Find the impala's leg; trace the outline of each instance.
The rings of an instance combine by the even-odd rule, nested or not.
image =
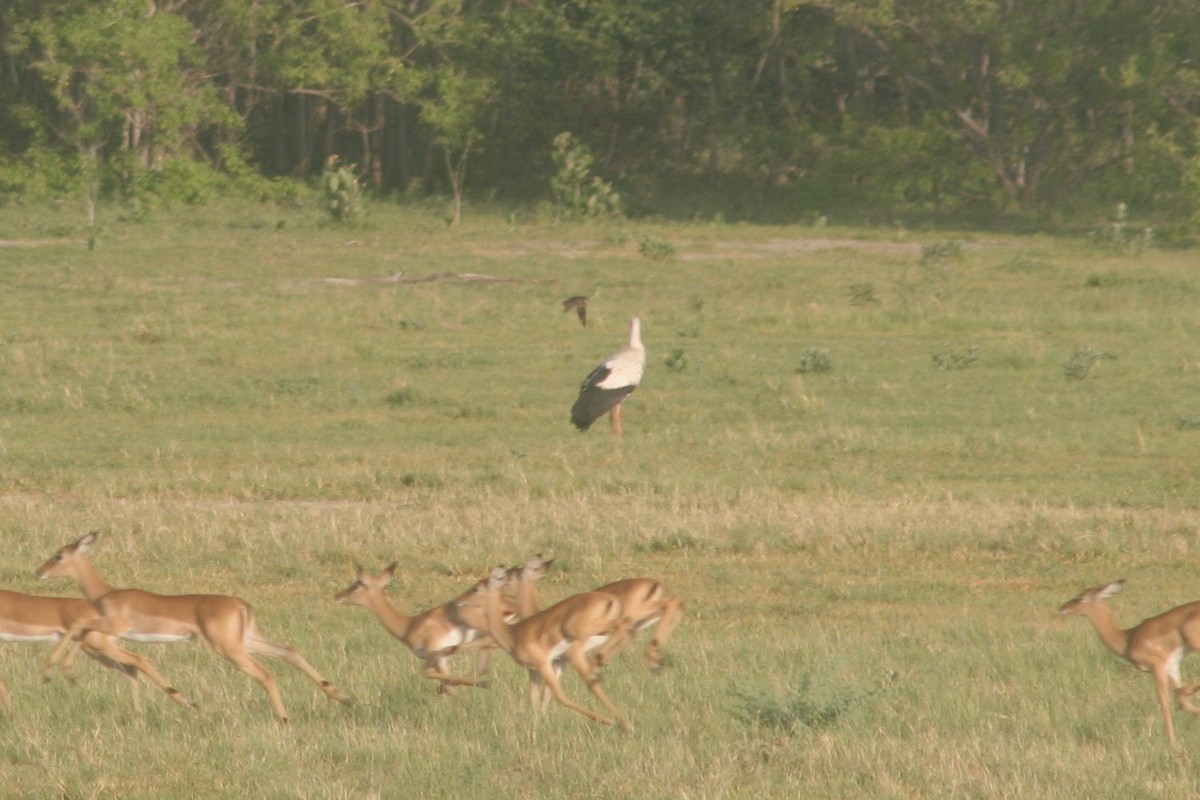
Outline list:
[[[481,648],[490,648],[495,646],[492,642],[491,638],[487,636],[482,636],[456,646],[452,648],[448,648],[444,651],[446,655],[452,655],[458,653]]]
[[[285,661],[298,669],[315,682],[328,697],[346,705],[352,704],[352,700],[324,677],[292,647],[268,641],[260,637],[256,631],[252,631],[246,638],[246,648],[249,652],[265,655]]]
[[[536,713],[544,713],[548,709],[551,693],[540,671],[536,668],[528,670],[530,680],[529,695],[530,704]],[[561,668],[556,668],[556,674],[561,680]]]
[[[543,700],[545,693],[545,682],[538,670],[530,669],[528,672],[530,680],[529,695],[530,703],[535,712],[544,710],[545,704]]]
[[[485,675],[489,673],[493,657],[498,647],[490,637],[484,637],[480,646],[476,653],[474,673],[477,677]]]
[[[83,646],[83,639],[88,637],[85,635],[79,638],[71,640],[59,665],[59,671],[63,678],[69,683],[74,684],[75,680],[72,670],[74,662]]]
[[[141,672],[152,682],[160,688],[174,701],[189,708],[195,708],[194,704],[177,690],[145,657],[119,647],[114,639],[98,632],[88,632],[81,643],[88,655],[117,670],[129,679],[135,710],[140,713],[141,707],[136,673]]]
[[[89,647],[85,646],[83,650],[86,655],[106,667],[114,670],[127,682],[130,689],[131,699],[135,715],[142,716],[143,710],[140,695],[140,688],[136,679],[137,671],[129,665],[120,663],[101,653]]]
[[[5,683],[0,679],[0,704],[2,704],[7,712],[11,714],[12,710],[12,704],[9,691]]]
[[[672,595],[664,600],[661,618],[651,632],[651,638],[646,651],[646,661],[652,672],[657,674],[662,670],[664,663],[660,648],[670,634],[682,619],[684,608],[681,600],[678,596]]]
[[[464,677],[455,676],[447,672],[445,656],[433,655],[426,660],[424,674],[428,677],[442,682],[446,692],[450,693],[451,687],[461,685],[482,687],[487,688],[487,682]]]
[[[261,684],[268,695],[277,720],[282,724],[287,724],[288,716],[274,675],[254,659],[244,647],[229,647],[212,641],[213,649]]]
[[[73,660],[84,637],[94,631],[100,632],[110,637],[118,638],[121,631],[127,630],[128,626],[123,620],[105,617],[97,617],[90,620],[77,621],[66,631],[44,661],[42,667],[42,676],[44,683],[52,680],[54,668],[65,658],[68,665]]]
[[[42,669],[43,682],[49,682],[53,677],[54,669],[67,653],[68,649],[74,644],[78,646],[75,640],[82,637],[85,630],[89,629],[87,622],[76,622],[69,628],[59,640],[43,662]],[[101,620],[93,620],[98,623]]]
[[[613,721],[601,715],[571,701],[565,694],[561,687],[560,682],[553,668],[549,664],[539,667],[539,673],[555,699],[562,705],[602,724],[612,725]]]
[[[607,640],[591,654],[591,660],[597,668],[601,668],[611,661],[611,659],[623,650],[633,641],[637,633],[637,629],[632,628],[627,620],[620,623],[620,632],[614,627]]]
[[[622,729],[628,731],[631,727],[628,721],[606,694],[600,684],[599,676],[595,674],[595,669],[587,657],[583,642],[575,642],[567,650],[568,657],[573,665],[583,678],[589,689],[598,700],[608,709]]]
[[[624,617],[614,623],[607,633],[608,639],[597,649],[592,657],[592,661],[597,669],[606,665],[613,655],[621,650],[636,634],[636,630],[632,626],[633,620],[629,617]]]
[[[1158,699],[1165,723],[1168,740],[1171,745],[1175,745],[1176,741],[1171,712],[1170,700],[1171,692],[1171,681],[1167,665],[1154,667],[1153,673]]]
[[[1175,690],[1177,700],[1180,707],[1186,711],[1200,714],[1200,707],[1191,702],[1190,697],[1198,691],[1200,691],[1200,682],[1196,682],[1185,686],[1183,686]]]
[[[553,695],[547,683],[543,682],[541,686],[541,710],[544,714],[549,708]],[[560,688],[564,669],[564,662],[561,658],[552,663],[551,667],[554,676]]]

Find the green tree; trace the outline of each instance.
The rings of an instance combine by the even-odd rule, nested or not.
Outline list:
[[[1006,0],[1002,2],[962,2],[958,0],[894,0],[889,9],[876,3],[847,3],[839,8],[839,19],[855,36],[858,73],[873,76],[870,85],[861,85],[871,126],[914,131],[896,142],[934,144],[953,159],[955,151],[968,151],[975,163],[987,169],[1009,208],[1027,208],[1059,200],[1116,172],[1127,183],[1137,184],[1140,157],[1150,173],[1164,156],[1163,145],[1185,131],[1178,103],[1169,111],[1180,85],[1195,81],[1178,46],[1179,31],[1194,29],[1182,2],[1112,3],[1105,0]],[[943,186],[948,191],[976,191],[978,185]]]
[[[67,2],[49,3],[39,7],[40,13],[25,18],[12,9],[5,22],[11,26],[8,51],[37,88],[16,103],[15,114],[32,143],[24,156],[54,168],[62,183],[52,189],[83,193],[92,222],[97,195],[107,186],[134,193],[168,172],[173,162],[203,156],[202,137],[215,126],[236,126],[236,118],[221,104],[204,71],[201,55],[191,43],[191,28],[183,17],[156,9],[142,0],[116,0],[107,3]]]

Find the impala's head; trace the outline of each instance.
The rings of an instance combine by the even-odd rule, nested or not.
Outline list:
[[[465,616],[477,619],[481,619],[485,608],[484,603],[484,595],[487,590],[488,579],[482,579],[473,584],[470,588],[452,601],[456,613],[461,617]]]
[[[509,583],[509,570],[502,566],[497,566],[491,572],[484,586],[484,590],[491,591],[500,590]]]
[[[1088,616],[1097,605],[1118,592],[1122,588],[1124,581],[1119,580],[1108,584],[1088,589],[1060,606],[1059,612],[1063,614],[1074,614]]]
[[[348,587],[334,596],[335,600],[340,603],[355,605],[366,605],[367,599],[372,593],[381,591],[393,578],[398,562],[394,562],[377,575],[372,575],[359,566],[357,570],[356,580]]]
[[[554,560],[555,559],[544,559],[541,552],[530,557],[525,564],[518,570],[519,580],[530,581],[539,579],[548,573],[548,571]]]
[[[486,629],[485,617],[489,593],[498,592],[506,586],[510,579],[510,570],[498,565],[490,573],[488,577],[478,581],[467,591],[453,601],[457,615],[472,626],[482,630]],[[515,605],[505,597],[497,595],[501,615],[509,622],[515,622],[518,618]]]
[[[538,553],[528,559],[525,564],[511,567],[507,571],[507,586],[512,587],[524,581],[534,581],[544,576],[548,571],[553,559],[543,559],[542,554]]]
[[[77,540],[60,548],[55,554],[37,569],[35,574],[40,579],[52,577],[71,575],[72,566],[75,559],[86,554],[99,535],[93,531],[86,534]]]

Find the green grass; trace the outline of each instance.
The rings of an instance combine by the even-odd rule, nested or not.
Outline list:
[[[102,532],[93,560],[112,582],[165,592],[224,591],[250,600],[267,635],[295,646],[358,702],[348,710],[326,700],[297,671],[273,661],[293,723],[280,731],[260,687],[203,647],[134,645],[201,707],[189,714],[143,680],[144,717],[133,717],[124,685],[91,662],[77,665],[78,685],[40,684],[37,667],[48,646],[0,644],[0,675],[14,692],[14,713],[0,723],[0,769],[11,796],[135,798],[846,797],[1178,797],[1196,794],[1200,720],[1176,715],[1181,747],[1168,752],[1150,681],[1106,652],[1083,620],[1058,618],[1055,608],[1084,587],[1124,576],[1129,584],[1113,605],[1126,624],[1194,597],[1200,487],[1195,419],[1200,365],[1194,253],[1158,251],[1115,257],[1069,239],[955,234],[962,247],[940,259],[941,232],[620,223],[572,226],[471,216],[453,233],[424,209],[375,207],[363,228],[325,226],[314,211],[251,206],[161,213],[145,224],[106,219],[94,252],[74,216],[16,209],[1,212],[0,257],[0,586],[35,593],[75,594],[68,582],[36,583],[31,572],[56,548],[92,528]],[[660,576],[686,600],[688,615],[666,648],[673,666],[654,678],[628,653],[606,671],[605,688],[636,726],[627,736],[555,707],[539,721],[525,705],[525,676],[501,659],[492,688],[439,699],[414,658],[363,610],[332,603],[360,563],[372,569],[400,560],[392,601],[408,612],[446,601],[497,565],[542,550],[557,560],[541,588],[547,601],[623,576]],[[624,443],[613,443],[603,423],[581,436],[566,419],[580,380],[621,343],[637,314],[650,352],[644,383],[626,404]],[[1114,355],[1073,380],[1063,366],[1083,346]],[[591,296],[589,328],[559,307],[572,294]],[[976,350],[960,369],[941,369],[933,356]],[[646,240],[670,244],[670,255],[648,259],[638,248]],[[829,371],[803,369],[814,348],[829,352]],[[568,694],[592,702],[576,677],[567,676]],[[505,281],[455,280],[466,272]]]

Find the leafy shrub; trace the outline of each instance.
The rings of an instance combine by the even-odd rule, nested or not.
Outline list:
[[[978,347],[972,346],[963,351],[951,350],[947,344],[946,349],[932,354],[932,360],[939,369],[948,371],[965,369],[978,359]]]
[[[323,207],[335,221],[345,224],[359,221],[363,215],[361,183],[353,165],[339,165],[339,157],[333,154],[327,161],[321,180],[322,193],[321,202]]]
[[[948,239],[923,245],[921,251],[921,264],[926,265],[938,263],[948,260],[961,258],[964,250],[964,244],[961,240],[953,239]]]
[[[1100,360],[1114,360],[1115,356],[1095,349],[1089,346],[1078,347],[1063,365],[1064,373],[1068,378],[1079,380],[1086,378],[1091,372],[1096,362]]]
[[[677,253],[675,246],[669,241],[659,236],[653,235],[644,235],[639,241],[639,253],[644,257],[658,261],[664,261],[674,257]]]
[[[387,404],[395,406],[403,406],[411,404],[415,400],[415,395],[411,387],[407,385],[403,385],[398,387],[386,395],[384,399]]]
[[[877,296],[874,284],[868,282],[862,283],[851,284],[849,288],[851,305],[860,306],[874,305],[880,302]]]
[[[570,132],[562,132],[553,139],[554,150],[552,154],[556,172],[551,179],[551,189],[555,212],[558,217],[572,219],[598,219],[622,216],[620,196],[609,183],[592,174],[594,159],[588,147],[575,139]]]
[[[1116,273],[1111,271],[1103,274],[1090,274],[1085,280],[1085,286],[1089,288],[1109,288],[1115,286],[1119,283],[1119,278]]]
[[[1098,248],[1119,253],[1139,253],[1150,248],[1153,237],[1153,229],[1147,226],[1139,231],[1130,230],[1127,221],[1128,208],[1126,203],[1119,203],[1115,209],[1114,215],[1107,225],[1088,233],[1088,241]]]
[[[847,689],[834,690],[830,689],[821,690],[815,687],[811,673],[807,672],[800,675],[787,693],[779,697],[764,690],[733,688],[731,692],[735,702],[734,715],[744,723],[774,728],[787,733],[817,730],[831,727],[856,706],[872,696],[875,692],[854,691]]]
[[[827,372],[832,370],[832,363],[830,351],[824,347],[814,346],[803,355],[796,370],[797,373],[808,373]]]
[[[1046,269],[1049,265],[1045,262],[1035,257],[1026,255],[1018,255],[1007,262],[1001,265],[1001,268],[1010,272],[1027,273],[1040,271]]]
[[[683,349],[674,349],[664,360],[665,366],[672,371],[682,371],[686,368],[688,361]]]

